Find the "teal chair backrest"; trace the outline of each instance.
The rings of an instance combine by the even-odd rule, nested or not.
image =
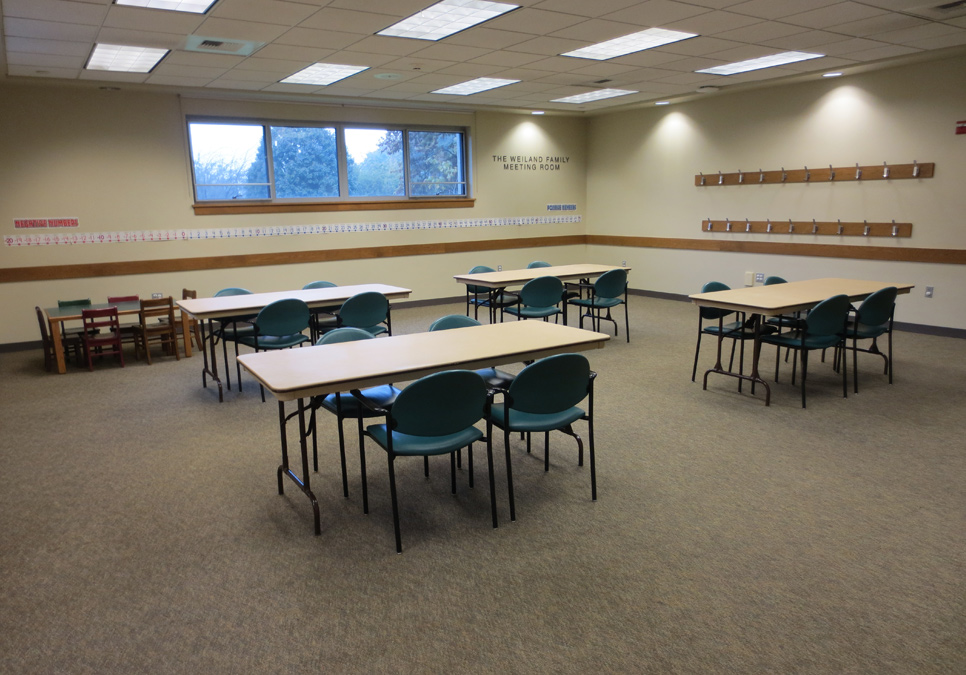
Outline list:
[[[551,276],[545,276],[536,278],[526,283],[522,288],[519,295],[522,304],[529,307],[545,308],[557,305],[561,300],[563,292],[563,284],[558,278]]]
[[[607,272],[600,276],[594,283],[594,291],[596,296],[602,298],[616,298],[621,296],[625,293],[627,273],[625,269],[615,269]]]
[[[527,266],[528,269],[536,268],[540,268],[551,267],[550,263],[543,261],[531,261]]]
[[[303,286],[303,290],[322,288],[328,288],[337,286],[335,283],[327,281],[313,281]]]
[[[525,368],[516,376],[509,388],[508,393],[514,410],[537,414],[546,414],[564,411],[576,405],[587,396],[590,379],[590,368],[588,359],[580,354],[560,354],[536,361]]]
[[[340,320],[343,325],[352,327],[365,328],[378,325],[386,320],[389,309],[389,301],[383,294],[374,291],[361,293],[353,296],[344,302],[339,312]]]
[[[60,308],[64,307],[89,306],[92,304],[90,297],[85,299],[69,300],[58,300],[58,307]]]
[[[777,276],[770,276],[764,279],[764,285],[768,286],[769,285],[783,284],[788,282],[784,278]]]
[[[329,331],[317,340],[316,345],[320,345],[340,343],[368,339],[374,339],[374,335],[360,328],[350,327],[341,327]]]
[[[728,310],[710,307],[700,307],[699,311],[701,319],[714,320],[725,317],[733,313],[733,310]],[[721,282],[713,281],[705,283],[702,287],[701,293],[717,292],[718,291],[731,290],[729,286]]]
[[[488,293],[490,289],[487,287],[467,284],[468,293],[479,294],[483,294]],[[469,272],[469,274],[480,274],[496,271],[491,267],[480,265],[472,268]]]
[[[259,312],[254,322],[258,326],[258,335],[281,336],[294,335],[307,329],[309,325],[310,310],[304,301],[294,298],[286,298],[268,304]]]
[[[859,323],[869,326],[880,326],[887,323],[893,315],[897,291],[897,287],[886,287],[875,292],[863,301],[858,310]]]
[[[824,300],[811,309],[805,319],[806,325],[806,333],[811,336],[826,336],[844,333],[848,312],[851,306],[848,296],[841,294]]]
[[[218,297],[239,295],[252,294],[251,291],[243,288],[235,287],[228,287],[220,290],[214,294],[214,297]]]
[[[482,377],[475,372],[463,370],[451,370],[433,374],[420,379],[406,387],[397,397],[392,408],[393,429],[401,433],[419,436],[444,436],[458,432],[474,424],[484,416],[487,399],[487,389]]]
[[[480,326],[481,324],[477,319],[460,314],[452,314],[440,318],[434,321],[429,327],[430,332],[441,330],[445,330],[466,327]]]

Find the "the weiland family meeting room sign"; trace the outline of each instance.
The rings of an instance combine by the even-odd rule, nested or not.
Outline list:
[[[492,155],[492,161],[497,164],[502,164],[503,170],[510,171],[537,172],[542,171],[558,171],[569,162],[570,156],[516,155],[504,154],[502,155]]]

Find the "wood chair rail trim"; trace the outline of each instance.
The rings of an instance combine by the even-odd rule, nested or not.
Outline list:
[[[347,248],[206,257],[2,268],[0,272],[0,283],[9,283],[169,273],[202,270],[243,268],[247,267],[446,254],[560,246],[585,245],[763,254],[960,265],[966,264],[966,249],[913,248],[886,246],[831,244],[818,244],[683,238],[649,237],[613,235],[565,235],[555,236],[406,245]]]

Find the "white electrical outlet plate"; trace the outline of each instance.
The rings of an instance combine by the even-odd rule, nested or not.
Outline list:
[[[152,299],[160,299],[164,296],[163,295],[162,293],[152,293]]]
[[[498,265],[497,270],[498,271],[502,271],[502,265]]]
[[[758,283],[763,283],[764,281],[764,273],[756,273],[755,278],[755,282]]]
[[[926,286],[925,289],[925,297],[928,298],[932,298],[934,293],[934,287],[932,286]]]

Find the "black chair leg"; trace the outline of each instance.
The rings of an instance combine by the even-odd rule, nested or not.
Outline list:
[[[396,548],[397,553],[402,553],[401,537],[399,519],[397,497],[394,468],[394,456],[388,453],[388,468],[390,483],[391,500]]]

